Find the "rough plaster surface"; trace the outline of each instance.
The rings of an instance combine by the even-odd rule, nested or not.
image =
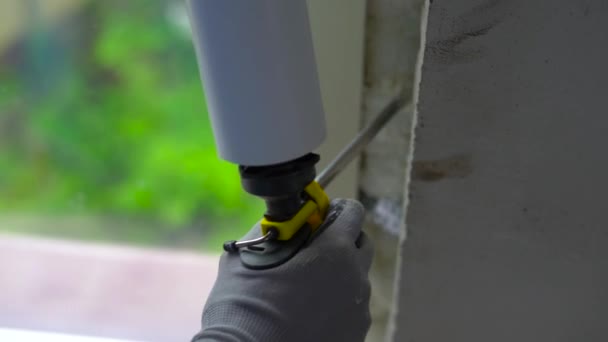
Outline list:
[[[408,237],[401,251],[401,268],[395,341],[520,341],[606,341],[608,337],[608,234],[606,229],[608,156],[608,120],[605,103],[608,49],[608,3],[602,0],[571,1],[475,0],[434,0],[430,6],[419,98],[415,153],[411,176],[411,198],[407,215]]]
[[[395,264],[397,257],[398,236],[403,225],[403,204],[405,172],[409,151],[412,114],[412,108],[408,107],[398,114],[367,148],[360,163],[360,197],[368,211],[365,229],[372,239],[376,248],[374,262],[370,275],[372,283],[372,297],[371,310],[373,323],[367,341],[380,341],[384,340],[389,314],[394,302],[393,295]],[[420,37],[420,13],[422,0],[405,0],[401,1],[379,0],[369,0],[367,4],[363,104],[363,123],[374,118],[386,104],[401,91],[411,95]]]

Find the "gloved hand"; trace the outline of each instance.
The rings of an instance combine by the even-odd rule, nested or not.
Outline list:
[[[361,231],[364,212],[362,205],[355,200],[333,200],[328,215],[338,215],[334,221],[319,228],[321,233],[287,262],[274,268],[262,270],[253,270],[243,267],[237,253],[225,253],[221,256],[217,280],[204,308],[202,320],[202,331],[192,339],[197,342],[219,341],[224,342],[272,342],[276,341],[295,342],[301,341],[312,342],[352,342],[363,341],[370,324],[369,304],[370,288],[368,273],[371,264],[373,251],[371,243]],[[259,236],[260,227],[256,224],[246,238]]]

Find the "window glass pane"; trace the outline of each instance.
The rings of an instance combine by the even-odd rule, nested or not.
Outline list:
[[[237,238],[257,220],[262,212],[259,202],[242,191],[235,166],[219,160],[216,154],[192,44],[185,4],[180,0],[115,0],[93,1],[71,0],[4,0],[0,7],[0,230],[72,238],[219,250],[223,240]]]

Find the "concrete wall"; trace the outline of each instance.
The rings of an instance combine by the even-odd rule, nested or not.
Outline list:
[[[535,341],[608,341],[608,231],[606,227],[608,180],[608,122],[605,100],[608,89],[608,2],[601,0],[568,1],[506,0],[433,0],[430,7],[419,95],[415,151],[411,177],[411,199],[407,216],[408,236],[401,252],[401,273],[395,341]]]

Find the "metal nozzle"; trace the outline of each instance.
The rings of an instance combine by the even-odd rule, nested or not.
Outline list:
[[[394,99],[367,125],[360,131],[357,135],[317,177],[316,180],[323,188],[327,187],[336,176],[358,155],[395,114],[406,105],[405,96],[401,95]]]

